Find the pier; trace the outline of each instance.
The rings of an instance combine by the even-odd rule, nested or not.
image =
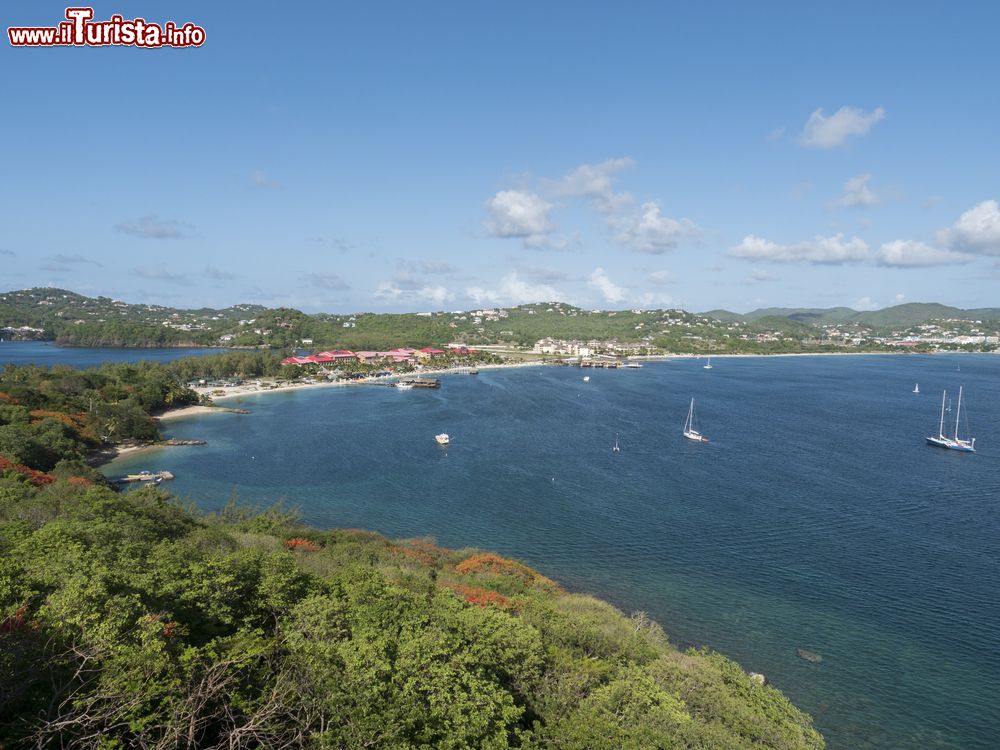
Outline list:
[[[428,388],[435,389],[441,387],[441,381],[438,379],[411,378],[407,379],[401,379],[397,385],[403,384],[417,388]]]
[[[154,472],[144,471],[137,474],[130,474],[117,480],[124,483],[143,482],[147,482],[158,483],[162,481],[174,479],[174,475],[169,471],[164,471]]]

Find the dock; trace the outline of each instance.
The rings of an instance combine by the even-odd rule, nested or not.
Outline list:
[[[434,389],[442,387],[440,379],[410,378],[408,379],[401,379],[398,383],[409,385],[415,388],[429,388]]]
[[[157,483],[161,481],[170,480],[174,479],[174,475],[169,471],[164,471],[154,472],[144,471],[137,474],[129,474],[117,481],[128,483],[137,482],[150,482]]]

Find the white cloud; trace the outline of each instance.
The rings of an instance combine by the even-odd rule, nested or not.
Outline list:
[[[760,283],[778,280],[778,277],[768,271],[761,269],[755,269],[757,268],[751,270],[750,274],[747,278],[747,283]]]
[[[457,269],[447,262],[438,260],[428,259],[412,260],[400,259],[399,266],[409,272],[445,275],[452,275],[457,273]]]
[[[607,275],[603,268],[598,267],[591,274],[588,281],[588,285],[598,290],[601,294],[606,302],[614,304],[619,303],[624,300],[625,294],[624,288],[614,283]]]
[[[550,184],[554,194],[591,199],[591,206],[599,213],[607,214],[615,212],[632,202],[632,196],[626,192],[616,193],[613,188],[613,177],[616,173],[633,167],[635,163],[633,159],[626,157],[606,161],[599,164],[583,164],[558,181]]]
[[[872,176],[871,174],[864,174],[853,177],[845,182],[843,195],[837,200],[837,205],[844,207],[864,207],[871,206],[877,203],[879,199],[876,194],[867,186]]]
[[[250,176],[250,182],[252,186],[262,188],[272,188],[279,187],[279,183],[270,178],[264,171],[258,169],[253,171]]]
[[[901,293],[897,293],[895,296],[895,301],[897,304],[901,303],[905,300],[906,296],[905,294]]]
[[[807,181],[803,181],[793,186],[790,192],[793,199],[800,200],[808,193],[812,190],[813,186],[811,182]]]
[[[657,285],[664,285],[676,283],[677,279],[675,274],[668,270],[659,270],[647,274],[647,280],[651,283]]]
[[[517,270],[532,280],[541,282],[570,281],[573,277],[571,274],[556,268],[549,266],[521,266]]]
[[[974,260],[974,256],[967,254],[934,247],[921,242],[909,240],[897,240],[882,244],[876,255],[876,259],[879,264],[885,266],[913,268],[966,263]]]
[[[770,142],[776,142],[780,140],[784,135],[786,131],[786,128],[782,126],[774,129],[768,134],[767,139]]]
[[[321,290],[342,291],[350,288],[348,284],[336,273],[315,272],[310,272],[301,275],[300,280],[304,283]]]
[[[536,194],[517,190],[507,190],[499,192],[485,203],[490,217],[487,222],[487,228],[494,236],[504,238],[521,238],[527,247],[548,247],[553,227],[550,216],[553,206]]]
[[[203,276],[210,279],[220,281],[238,279],[237,275],[231,272],[211,266],[206,266],[202,273]]]
[[[155,215],[142,216],[136,221],[119,223],[115,228],[122,233],[144,238],[163,239],[173,239],[189,235],[192,227],[185,223],[172,220],[161,220]]]
[[[146,279],[185,286],[191,285],[191,280],[189,276],[185,274],[169,271],[164,265],[157,267],[137,267],[133,269],[133,273],[137,276]]]
[[[612,220],[610,224],[618,229],[617,241],[638,251],[655,254],[661,254],[676,247],[679,242],[686,238],[699,236],[700,230],[695,224],[686,218],[678,219],[663,216],[657,202],[647,202],[642,205],[639,213],[631,217]]]
[[[816,110],[811,114],[804,127],[800,140],[801,144],[811,148],[830,149],[844,145],[849,137],[866,135],[874,125],[885,117],[884,109],[879,107],[869,113],[854,107],[844,106],[828,117],[824,116],[822,108]]]
[[[534,302],[543,302],[563,300],[564,296],[552,286],[545,284],[532,284],[521,279],[515,270],[504,277],[496,289],[488,289],[481,287],[470,287],[466,289],[467,296],[477,305],[483,304],[516,305]]]
[[[639,306],[645,308],[654,308],[673,307],[676,303],[674,298],[668,294],[660,292],[645,292],[639,296],[637,301]]]
[[[963,213],[953,227],[939,233],[939,240],[950,249],[972,253],[994,256],[1000,256],[1000,209],[996,200],[987,200]]]
[[[853,308],[860,311],[871,311],[879,309],[879,305],[868,296],[864,296],[854,303]]]
[[[454,295],[442,286],[425,285],[412,288],[406,288],[393,280],[379,283],[374,293],[374,298],[382,302],[392,303],[403,302],[422,302],[431,303],[440,307],[453,298]]]
[[[739,245],[730,249],[728,255],[741,258],[773,262],[791,263],[804,262],[818,264],[837,265],[865,261],[868,257],[868,246],[862,239],[855,237],[846,241],[841,233],[831,237],[816,236],[813,240],[789,245],[783,245],[752,235],[746,236]]]

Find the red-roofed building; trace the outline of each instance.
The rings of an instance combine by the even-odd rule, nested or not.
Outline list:
[[[424,347],[414,353],[419,359],[431,359],[443,356],[446,353],[442,350],[429,347]]]
[[[345,349],[337,349],[336,351],[328,352],[320,352],[318,356],[325,357],[329,357],[336,362],[343,362],[349,359],[357,359],[357,356],[352,352]]]

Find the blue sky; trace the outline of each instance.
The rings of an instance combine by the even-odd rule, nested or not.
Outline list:
[[[661,307],[752,309],[759,306],[882,307],[902,301],[934,301],[963,307],[1000,306],[1000,51],[996,39],[1000,10],[994,3],[775,3],[445,2],[353,3],[237,4],[133,1],[94,4],[95,16],[197,23],[207,31],[206,45],[192,49],[0,47],[3,158],[0,173],[0,290],[49,284],[139,302],[198,307],[248,302],[330,311],[463,309],[557,298],[590,308]],[[64,3],[6,0],[0,13],[3,27],[53,25],[64,19]]]

